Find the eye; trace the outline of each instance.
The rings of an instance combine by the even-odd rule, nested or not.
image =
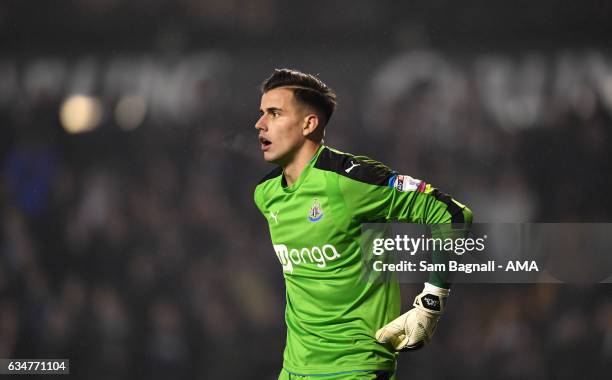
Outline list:
[[[273,117],[277,117],[281,114],[278,111],[275,110],[271,111],[272,118]]]

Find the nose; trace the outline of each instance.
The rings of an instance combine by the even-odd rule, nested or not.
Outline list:
[[[266,115],[262,115],[255,124],[255,128],[258,130],[266,130],[267,128],[265,124],[264,117]]]

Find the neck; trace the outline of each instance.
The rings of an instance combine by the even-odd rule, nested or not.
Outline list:
[[[321,145],[323,143],[319,142],[320,143],[305,143],[301,148],[295,155],[292,160],[283,166],[283,172],[287,185],[290,186],[297,181],[297,180],[306,166],[315,154],[317,150]]]

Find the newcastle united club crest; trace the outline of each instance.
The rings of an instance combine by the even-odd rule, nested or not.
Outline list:
[[[320,220],[323,216],[323,211],[319,202],[318,199],[314,199],[313,203],[311,207],[308,215],[308,219],[312,222],[316,222]]]

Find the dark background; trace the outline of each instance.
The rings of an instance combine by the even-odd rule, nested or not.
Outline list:
[[[602,1],[414,1],[407,4],[388,1],[317,1],[76,0],[70,1],[2,1],[0,10],[0,358],[71,358],[74,379],[273,379],[281,368],[285,334],[283,273],[270,245],[266,222],[253,205],[252,192],[259,179],[272,169],[260,156],[255,128],[260,96],[257,85],[275,68],[291,67],[314,73],[338,92],[339,108],[327,130],[326,143],[345,151],[368,155],[403,173],[427,180],[472,208],[477,222],[610,222],[612,102],[611,3]],[[592,284],[456,285],[433,342],[423,351],[401,355],[398,378],[471,378],[520,379],[608,378],[612,365],[612,306],[610,284]],[[98,106],[90,131],[70,134],[59,110],[77,93]],[[420,286],[405,286],[403,301],[406,309]],[[88,110],[83,105],[64,114],[69,117]]]

